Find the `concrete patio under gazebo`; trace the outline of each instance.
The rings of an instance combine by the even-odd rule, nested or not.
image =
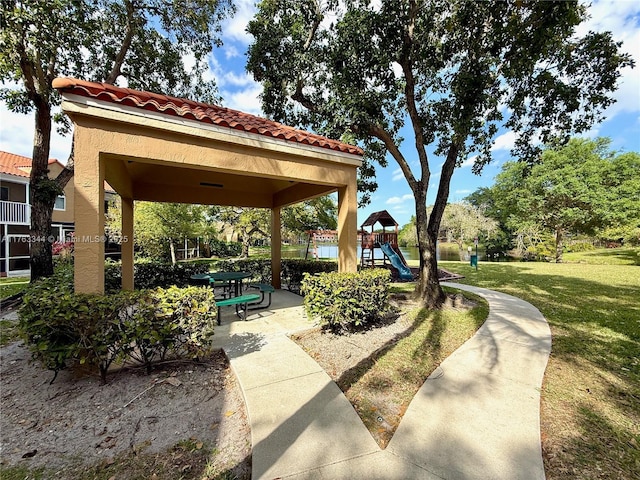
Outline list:
[[[105,206],[103,186],[105,179],[122,198],[122,289],[133,289],[133,220],[134,200],[267,208],[271,209],[271,249],[273,286],[280,289],[281,236],[280,211],[285,206],[338,191],[338,263],[340,271],[357,271],[357,169],[361,164],[362,151],[357,147],[245,113],[199,102],[69,78],[57,78],[52,85],[63,95],[62,109],[74,122],[75,158],[74,188],[75,196],[75,291],[81,293],[104,293],[104,220]]]

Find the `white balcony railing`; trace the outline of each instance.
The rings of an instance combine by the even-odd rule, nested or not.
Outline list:
[[[31,209],[29,204],[18,202],[4,201],[0,201],[0,223],[27,225],[30,225],[30,211]]]

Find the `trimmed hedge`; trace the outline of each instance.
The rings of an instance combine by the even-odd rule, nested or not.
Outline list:
[[[324,261],[297,259],[287,259],[282,261],[282,276],[283,280],[288,286],[289,290],[299,294],[303,294],[302,286],[305,274],[315,275],[320,273],[337,272],[338,268],[337,262],[331,261]]]
[[[313,275],[305,274],[302,284],[302,291],[305,296],[304,304],[309,318],[319,318],[320,327],[339,330],[370,323],[379,319],[389,311],[389,292],[391,276],[390,271],[386,269],[366,269],[356,273],[332,272]]]
[[[221,240],[215,239],[210,239],[209,244],[210,252],[212,256],[221,257],[236,257],[242,254],[242,243],[238,242],[226,242]]]
[[[295,259],[283,259],[281,262],[281,277],[282,281],[290,291],[297,293],[301,293],[301,284],[305,273],[313,274],[325,272],[337,271],[338,267],[337,262],[329,262],[313,260]],[[214,268],[225,271],[242,271],[249,272],[252,276],[246,281],[250,282],[265,283],[270,284],[272,279],[271,270],[271,259],[239,259],[237,260],[222,260],[216,263]]]
[[[88,365],[99,370],[102,382],[106,382],[107,371],[114,362],[140,362],[150,371],[154,362],[168,358],[197,358],[209,353],[217,313],[213,291],[208,288],[195,287],[181,288],[175,287],[100,295],[75,294],[72,287],[72,274],[70,269],[60,269],[54,276],[44,279],[29,287],[23,297],[23,304],[19,312],[21,335],[32,352],[32,357],[57,375],[58,371],[75,362]]]
[[[209,264],[205,263],[199,263],[183,262],[173,265],[169,263],[150,261],[136,261],[134,264],[134,285],[137,290],[151,289],[160,287],[165,288],[172,286],[185,287],[189,285],[190,276],[194,274],[204,273],[209,270]],[[115,292],[121,289],[122,273],[121,263],[107,261],[105,264],[105,292]]]

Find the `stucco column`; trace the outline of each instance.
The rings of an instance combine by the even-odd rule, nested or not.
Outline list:
[[[281,288],[281,207],[274,207],[271,211],[271,258],[272,280],[272,286],[277,289]]]
[[[105,166],[100,160],[98,148],[92,147],[90,131],[76,126],[75,139],[74,195],[75,201],[74,213],[75,229],[74,262],[74,276],[75,292],[80,293],[104,293],[104,278],[105,246],[104,227],[105,223],[104,200],[104,188]]]
[[[357,187],[355,170],[354,169],[350,183],[346,186],[338,189],[338,268],[339,272],[357,272]]]
[[[134,202],[132,198],[121,197],[121,202],[121,230],[122,234],[121,251],[122,281],[122,290],[134,290],[134,246],[133,235],[134,213]]]

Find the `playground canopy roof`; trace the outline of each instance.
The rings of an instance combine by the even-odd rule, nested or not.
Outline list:
[[[398,226],[398,224],[389,213],[385,210],[381,211],[375,212],[370,215],[361,226],[361,228],[368,226],[372,226],[378,223],[383,227]]]

